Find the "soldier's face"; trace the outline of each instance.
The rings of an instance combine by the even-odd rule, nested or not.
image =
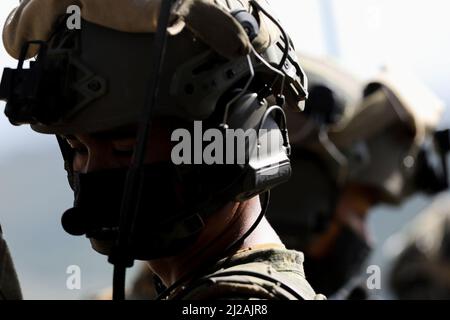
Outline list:
[[[375,191],[365,187],[357,185],[353,186],[349,186],[344,190],[337,207],[335,217],[336,220],[349,227],[362,238],[368,239],[369,237],[366,225],[366,218],[368,213],[372,206],[374,206],[376,202]]]
[[[136,143],[137,129],[137,125],[133,125],[108,131],[90,134],[80,134],[65,136],[66,140],[74,152],[73,165],[73,171],[80,173],[86,173],[104,170],[128,167],[130,165]],[[158,121],[153,124],[148,143],[148,149],[145,160],[147,164],[170,160],[171,148],[171,128],[163,121]]]
[[[377,195],[374,190],[357,185],[351,185],[344,188],[340,197],[330,226],[326,232],[322,234],[313,242],[307,250],[309,254],[315,257],[322,257],[329,254],[343,230],[350,230],[359,238],[367,243],[371,244],[371,238],[367,226],[366,220],[368,212],[377,203]]]

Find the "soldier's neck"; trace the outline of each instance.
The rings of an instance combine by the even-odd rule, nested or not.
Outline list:
[[[243,203],[232,203],[226,206],[205,222],[205,227],[195,244],[190,248],[178,256],[151,261],[148,263],[153,272],[158,275],[166,286],[170,286],[177,282],[181,278],[194,273],[204,267],[208,267],[205,263],[217,261],[217,259],[223,258],[222,254],[229,246],[244,235],[252,226],[261,212],[261,208],[259,198],[257,197]],[[236,251],[269,243],[282,245],[281,240],[265,218],[264,218],[255,230],[235,251]]]

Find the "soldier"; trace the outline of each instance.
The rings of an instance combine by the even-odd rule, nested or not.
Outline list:
[[[302,57],[302,63],[310,81],[310,98],[307,103],[315,122],[293,115],[288,115],[293,154],[292,158],[293,176],[289,182],[274,189],[272,193],[272,205],[268,214],[269,220],[278,232],[287,247],[305,252],[305,270],[314,288],[332,298],[342,297],[339,290],[357,275],[370,251],[371,242],[366,223],[368,213],[375,206],[381,204],[398,205],[410,195],[420,191],[435,193],[447,188],[445,165],[441,160],[448,149],[439,142],[435,132],[442,113],[442,104],[426,88],[408,77],[392,72],[384,72],[367,86],[331,63]]]
[[[450,300],[450,223],[449,196],[446,194],[439,197],[400,232],[388,239],[385,245],[395,249],[392,269],[389,276],[389,283],[396,297],[402,300]]]
[[[22,295],[19,283],[17,276],[11,257],[6,241],[3,239],[3,235],[1,225],[0,226],[0,300],[22,300]]]
[[[63,17],[73,1],[49,0],[28,0],[20,3],[7,20],[3,36],[6,51],[19,60],[18,70],[6,69],[0,89],[0,98],[7,101],[5,113],[13,124],[29,124],[37,132],[56,135],[62,151],[70,183],[75,195],[74,207],[63,214],[63,226],[70,234],[87,236],[95,250],[107,256],[114,265],[114,298],[122,299],[125,271],[136,260],[145,260],[167,289],[159,297],[165,299],[323,299],[308,284],[303,271],[303,254],[286,249],[264,216],[268,201],[267,191],[288,179],[290,174],[289,145],[284,108],[300,110],[307,95],[306,79],[298,63],[287,34],[264,1],[184,0],[171,5],[172,1],[116,1],[112,4],[101,0],[78,0],[82,21],[79,31],[73,16]],[[202,148],[211,140],[223,141],[232,130],[239,132],[257,131],[257,135],[245,136],[241,144]],[[199,123],[212,134],[198,144]],[[23,59],[37,55],[36,61],[27,69],[23,68]],[[210,149],[211,163],[204,157]],[[278,105],[269,102],[273,96]]]

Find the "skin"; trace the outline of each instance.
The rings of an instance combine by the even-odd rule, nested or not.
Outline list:
[[[166,286],[170,286],[182,277],[201,268],[206,261],[213,261],[228,248],[228,246],[245,234],[251,227],[261,212],[259,196],[242,203],[231,202],[221,209],[210,218],[205,221],[205,226],[198,239],[192,246],[177,256],[164,258],[147,262],[150,268],[163,282]],[[131,161],[136,140],[136,128],[130,127],[94,134],[79,134],[64,137],[75,152],[73,167],[74,172],[87,173],[97,171],[124,167],[128,167]],[[176,126],[176,122],[160,120],[154,122],[149,139],[149,148],[145,160],[146,164],[170,160],[171,146],[170,136],[172,131]],[[282,242],[267,220],[263,219],[256,229],[236,251],[266,244],[270,244],[278,246],[283,246]]]

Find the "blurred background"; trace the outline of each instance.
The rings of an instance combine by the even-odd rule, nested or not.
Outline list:
[[[12,127],[4,116],[0,116],[0,221],[3,227],[4,235],[10,246],[26,299],[75,299],[86,298],[111,284],[112,268],[102,256],[95,254],[85,238],[75,238],[66,234],[60,225],[60,215],[72,204],[72,194],[67,184],[62,162],[55,137],[35,134],[27,127]],[[335,60],[362,79],[368,79],[383,67],[390,66],[406,69],[416,74],[449,106],[450,92],[446,87],[450,82],[450,65],[448,61],[450,54],[450,21],[448,17],[450,3],[445,0],[394,0],[273,0],[272,5],[293,39],[297,49],[311,55],[322,56]],[[380,298],[391,298],[389,289],[385,282],[390,265],[383,243],[434,200],[418,195],[399,208],[377,207],[370,216],[370,227],[377,245],[369,263],[381,266],[383,287],[372,294]],[[67,269],[71,264],[81,267],[81,290],[70,290],[66,289]],[[13,8],[18,4],[18,0],[1,0],[0,5],[0,21],[2,25]],[[0,47],[0,68],[16,66],[16,62],[8,56],[4,49]],[[450,114],[447,109],[441,127],[450,127]],[[0,109],[3,113],[4,104],[0,102]]]

